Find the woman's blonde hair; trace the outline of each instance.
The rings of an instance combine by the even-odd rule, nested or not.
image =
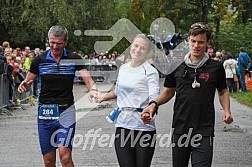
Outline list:
[[[145,34],[139,34],[137,35],[136,35],[132,41],[132,43],[136,40],[134,39],[140,38],[145,40],[148,46],[147,45],[148,52],[150,52],[152,47],[152,44]]]

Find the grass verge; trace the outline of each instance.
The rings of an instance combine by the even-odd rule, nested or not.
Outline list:
[[[241,92],[231,93],[230,96],[235,99],[239,102],[250,107],[252,107],[252,92],[250,91],[246,92]]]

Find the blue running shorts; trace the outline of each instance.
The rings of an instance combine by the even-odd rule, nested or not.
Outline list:
[[[68,124],[69,126],[62,125],[61,122],[61,118],[58,119],[60,120],[46,120],[38,119],[38,129],[39,141],[42,155],[43,154],[45,154],[57,149],[59,145],[69,148],[72,150],[72,145],[73,139],[75,132],[76,123],[75,122],[72,124]],[[62,113],[62,111],[59,112]],[[71,123],[73,122],[72,120]]]

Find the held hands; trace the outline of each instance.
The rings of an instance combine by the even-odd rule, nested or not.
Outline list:
[[[141,114],[141,118],[144,123],[146,124],[150,123],[151,120],[156,111],[156,109],[155,104],[151,104],[143,110]]]
[[[104,94],[95,89],[91,89],[89,92],[89,96],[88,97],[91,103],[92,101],[93,103],[93,98],[96,103],[100,103],[104,101],[104,98],[106,94]]]
[[[29,89],[31,85],[33,82],[33,80],[27,81],[23,80],[25,81],[22,81],[18,88],[18,92],[20,93],[24,92],[29,91]]]
[[[106,94],[102,93],[100,93],[96,95],[95,100],[96,103],[100,103],[103,102]]]
[[[96,89],[89,89],[91,90],[87,93],[89,93],[88,98],[90,102],[93,102],[93,98],[94,98],[99,94],[101,93]]]

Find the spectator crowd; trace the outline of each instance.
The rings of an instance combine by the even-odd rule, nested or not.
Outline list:
[[[13,49],[8,41],[4,41],[0,47],[0,75],[6,73],[9,85],[8,88],[8,102],[11,104],[15,104],[15,103],[19,97],[16,91],[18,86],[24,79],[34,57],[35,57],[45,51],[39,48],[36,48],[32,51],[28,45],[22,49],[18,47]],[[225,50],[220,50],[214,51],[213,47],[209,45],[206,51],[210,58],[219,61],[223,64],[226,74],[227,83],[228,89],[230,93],[241,91],[245,92],[251,88],[247,86],[250,81],[250,72],[251,60],[250,56],[246,53],[243,47],[240,48],[236,59],[232,56],[230,52],[226,52]],[[113,65],[117,66],[118,69],[122,64],[130,61],[130,57],[122,55],[116,51],[102,53],[91,52],[86,54],[81,51],[76,52],[81,56],[85,65],[90,66],[90,70],[92,71],[92,65],[100,66],[97,70],[101,71],[106,70],[102,68],[103,65],[107,65],[111,67]],[[181,32],[173,36],[169,41],[175,46],[182,42],[183,38],[182,39]],[[149,63],[153,64],[153,60],[156,64],[164,62],[168,62],[163,57],[158,55],[154,57],[154,60],[150,59]],[[33,87],[32,93],[35,98],[38,96],[38,81],[35,81]],[[108,73],[106,73],[103,79],[97,78],[96,81],[101,81],[108,82]],[[160,71],[158,70],[160,74],[160,77],[164,77]],[[187,42],[185,37],[185,46]]]
[[[12,106],[16,105],[16,104],[20,97],[20,95],[17,91],[18,86],[24,79],[27,73],[30,69],[31,63],[34,58],[35,57],[45,51],[45,50],[38,48],[31,50],[29,46],[27,46],[23,49],[19,48],[12,48],[8,41],[4,41],[0,47],[0,75],[5,74],[7,79],[7,94],[3,95],[2,93],[3,98],[7,98],[7,108],[12,110]],[[122,65],[125,62],[130,60],[126,58],[125,59],[117,58],[121,56],[116,50],[111,53],[98,53],[92,52],[88,54],[84,54],[81,50],[78,53],[82,58],[85,65],[92,67],[94,65],[101,68],[95,69],[90,68],[90,70],[106,70],[108,69],[103,69],[104,65],[108,65],[105,67],[111,67],[114,65],[118,67]],[[32,92],[32,96],[36,99],[38,95],[39,88],[38,86],[38,82],[37,80],[33,82],[33,86],[30,92]],[[108,76],[104,76],[106,77],[102,81],[109,81],[106,80]],[[108,73],[104,74],[108,75]],[[0,105],[2,105],[3,101]]]
[[[213,60],[219,61],[223,64],[226,74],[227,85],[228,87],[229,93],[237,92],[238,91],[247,92],[248,89],[252,90],[251,83],[251,74],[250,70],[251,64],[251,59],[250,57],[245,50],[243,46],[239,48],[239,52],[236,59],[230,52],[226,52],[225,50],[217,50],[216,53],[210,44],[207,50],[207,52],[210,58],[215,59]]]

